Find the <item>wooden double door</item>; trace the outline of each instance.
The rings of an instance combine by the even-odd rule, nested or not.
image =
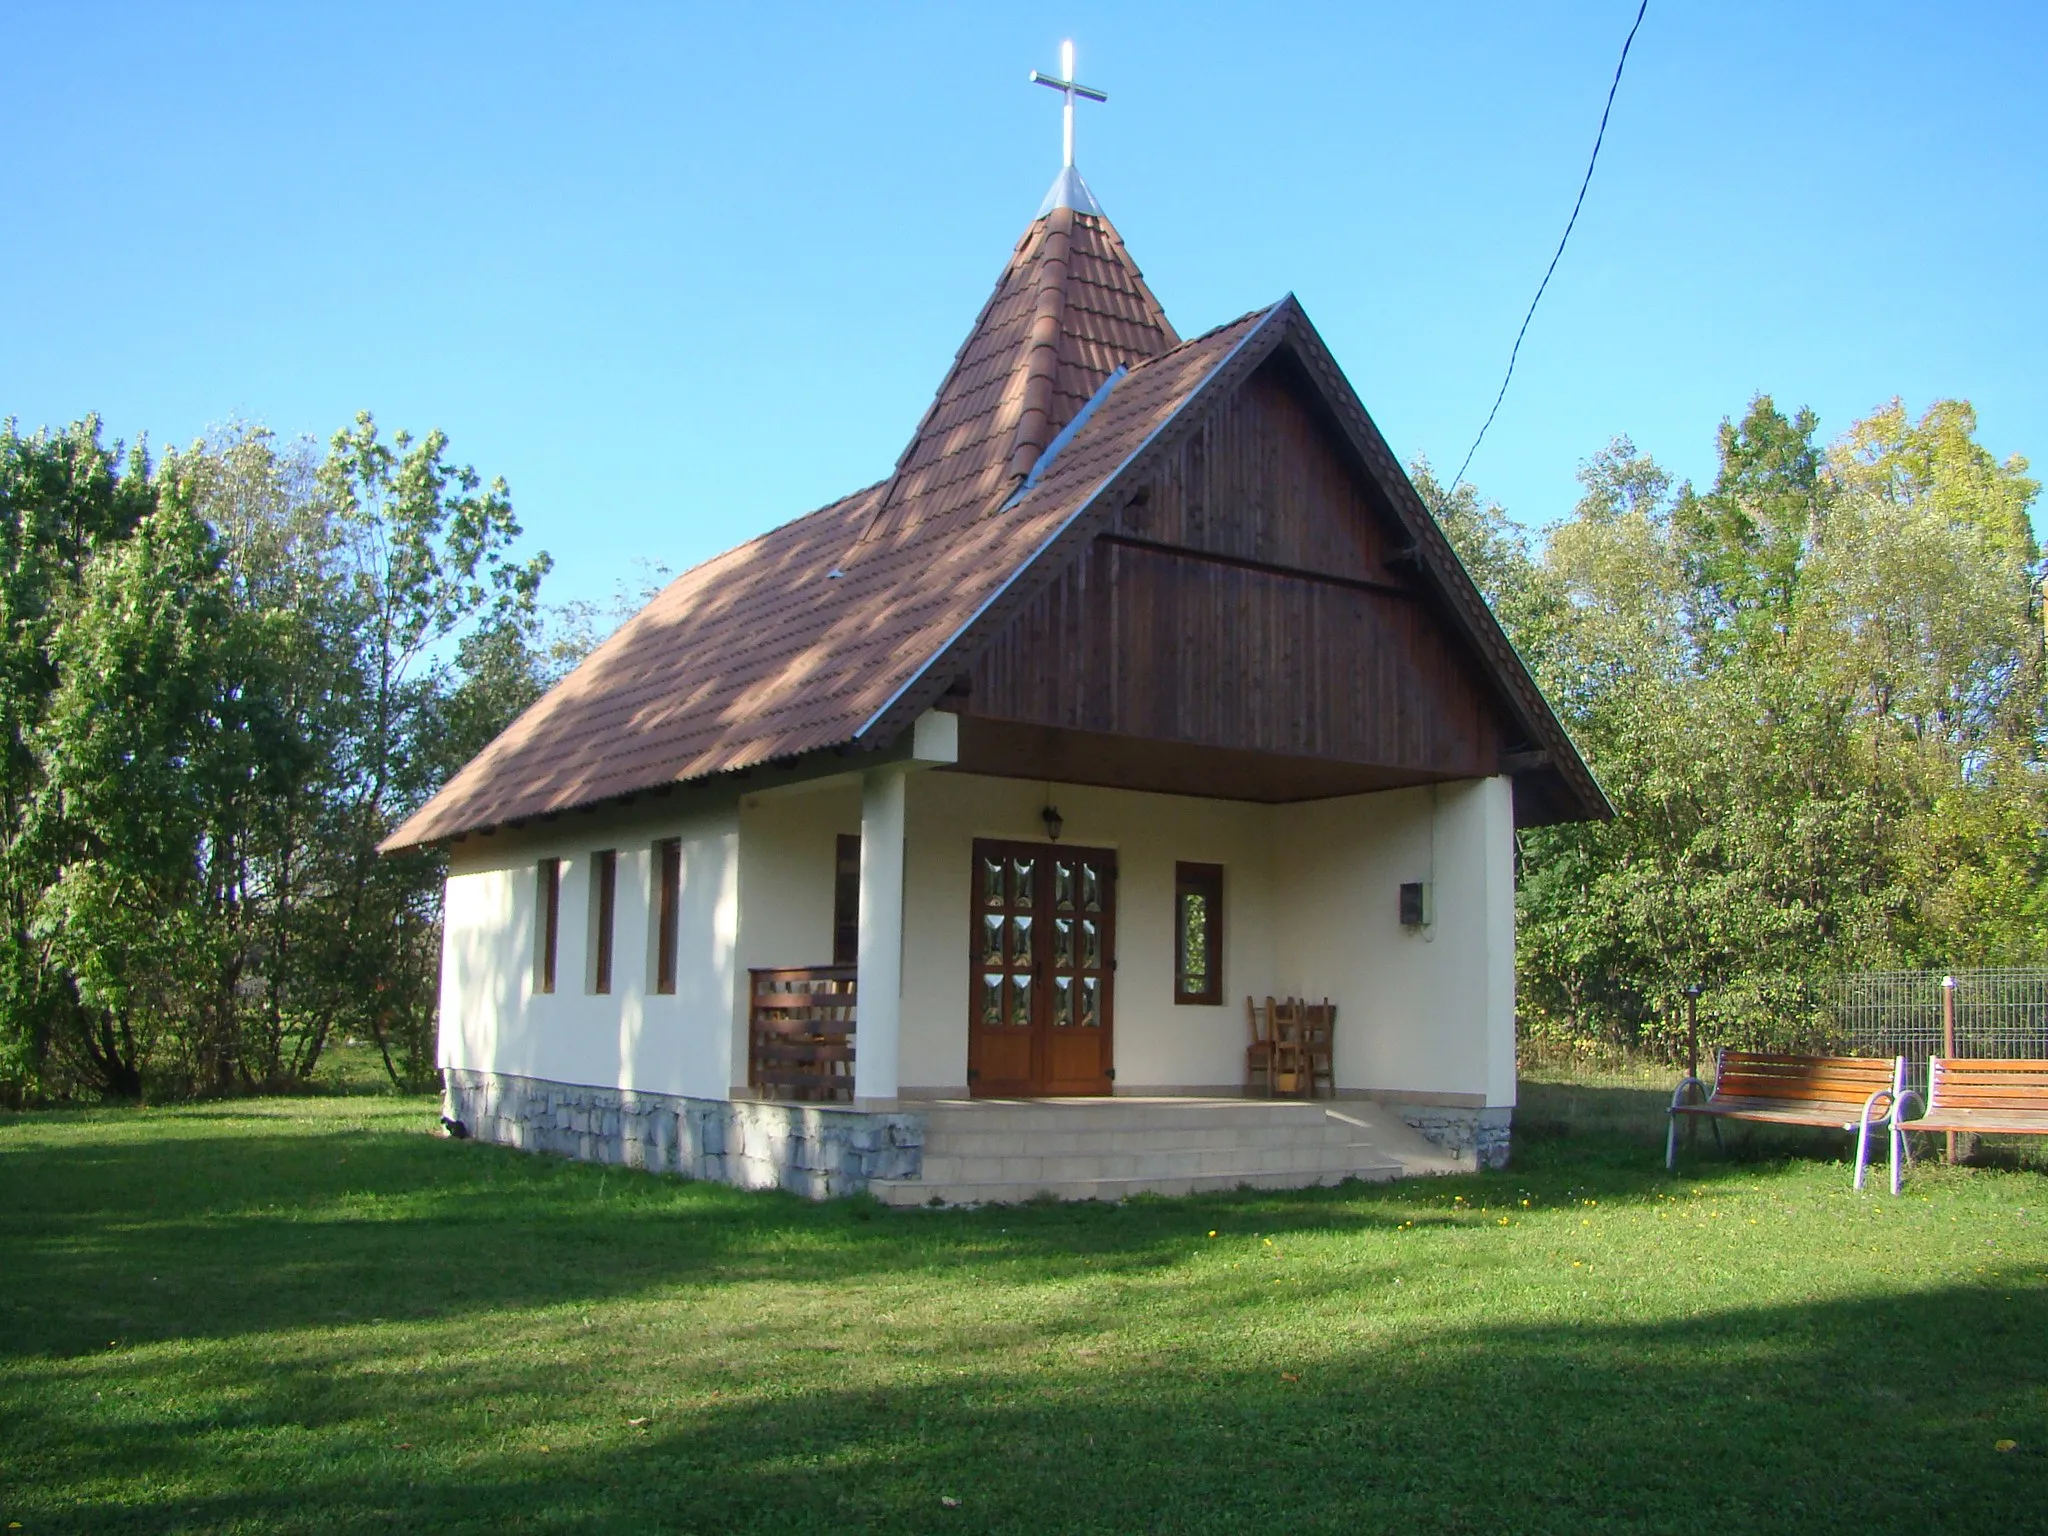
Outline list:
[[[968,1076],[972,1094],[994,1097],[1109,1094],[1113,1089],[1116,863],[1114,851],[1047,843],[977,840],[973,847],[971,918]]]

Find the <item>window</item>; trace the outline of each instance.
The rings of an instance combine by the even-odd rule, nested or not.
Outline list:
[[[536,993],[550,994],[555,991],[558,936],[561,860],[551,858],[538,861],[537,874],[534,984]]]
[[[589,990],[596,994],[609,994],[612,988],[613,950],[617,857],[615,849],[592,853],[589,898],[590,933],[588,951],[590,958]]]
[[[1175,927],[1175,1003],[1218,1005],[1223,999],[1222,944],[1223,867],[1218,865],[1181,862],[1176,864]]]
[[[858,834],[840,834],[837,840],[834,893],[833,964],[842,966],[858,964],[860,866],[861,840]]]
[[[661,994],[674,994],[677,988],[678,932],[681,864],[680,839],[663,839],[654,845],[657,890],[654,904],[656,926],[654,938],[655,964],[654,990]]]

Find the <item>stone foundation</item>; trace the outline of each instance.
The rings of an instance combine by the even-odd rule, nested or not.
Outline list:
[[[1504,1107],[1479,1108],[1402,1103],[1390,1105],[1408,1125],[1432,1142],[1459,1156],[1473,1155],[1481,1169],[1497,1169],[1506,1166],[1511,1148],[1512,1108]]]
[[[443,1113],[479,1140],[578,1159],[722,1182],[749,1189],[780,1188],[815,1199],[858,1193],[874,1178],[916,1178],[922,1174],[925,1116],[915,1112],[869,1112],[833,1105],[713,1100],[560,1083],[460,1069],[446,1070]]]

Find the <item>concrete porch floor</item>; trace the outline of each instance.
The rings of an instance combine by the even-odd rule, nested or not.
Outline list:
[[[1175,1195],[1240,1188],[1282,1189],[1470,1170],[1475,1164],[1429,1142],[1387,1107],[1365,1100],[1319,1101],[1248,1099],[1120,1097],[1028,1100],[948,1099],[926,1105],[921,1177],[869,1180],[868,1190],[886,1204],[901,1206],[1009,1203],[1037,1198],[1117,1200],[1136,1193]]]

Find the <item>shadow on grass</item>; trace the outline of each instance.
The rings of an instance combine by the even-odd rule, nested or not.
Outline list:
[[[1514,1126],[1518,1150],[1528,1150],[1532,1143],[1607,1141],[1640,1145],[1661,1164],[1676,1071],[1669,1086],[1646,1087],[1523,1079],[1519,1084]],[[1749,1164],[1795,1159],[1840,1161],[1853,1155],[1853,1137],[1839,1131],[1725,1121],[1718,1143],[1709,1124],[1690,1119],[1681,1125],[1679,1173],[1693,1174],[1722,1161]],[[2048,1171],[2048,1136],[1972,1138],[1967,1158],[1972,1165],[2010,1170]],[[1915,1158],[1928,1161],[1939,1155],[1943,1142],[1937,1134],[1921,1133],[1912,1138]],[[1882,1163],[1889,1154],[1881,1137],[1873,1142],[1873,1160]]]
[[[1633,1087],[1522,1079],[1518,1084],[1514,1128],[1517,1140],[1532,1137],[1551,1140],[1585,1134],[1622,1138],[1662,1147],[1672,1088]]]
[[[154,1342],[564,1305],[755,1281],[831,1286],[966,1268],[1000,1283],[1142,1272],[1185,1260],[1212,1227],[1269,1234],[1481,1223],[1479,1212],[1452,1208],[1456,1193],[1476,1205],[1514,1189],[1542,1201],[1594,1192],[1610,1203],[1650,1199],[1673,1186],[1660,1164],[1623,1139],[1529,1145],[1510,1173],[1285,1192],[1248,1192],[1113,1206],[1049,1204],[970,1211],[891,1211],[864,1200],[821,1204],[382,1129],[267,1128],[260,1113],[176,1111],[175,1138],[126,1137],[17,1146],[0,1153],[0,1302],[0,1358],[77,1355]],[[1681,1168],[1686,1183],[1735,1176],[1726,1165]],[[236,1135],[199,1128],[233,1119]]]
[[[226,1422],[116,1426],[44,1405],[12,1433],[50,1448],[46,1479],[117,1465],[131,1477],[125,1492],[36,1513],[35,1530],[496,1530],[1077,1531],[1411,1530],[1433,1532],[2018,1530],[2034,1523],[2046,1488],[2048,1318],[2039,1275],[2014,1273],[1981,1284],[1870,1299],[1733,1310],[1656,1325],[1474,1327],[1299,1363],[1281,1345],[1267,1364],[1215,1364],[1198,1352],[1092,1359],[1065,1348],[1026,1370],[967,1370],[910,1384],[839,1382],[782,1392],[761,1381],[707,1390],[635,1430],[624,1402],[596,1445],[509,1449],[478,1421],[478,1400],[550,1393],[550,1371],[533,1359],[480,1380],[443,1371],[381,1376],[335,1361],[320,1369],[249,1359],[239,1366],[240,1409]],[[246,1477],[234,1491],[184,1493],[239,1455],[260,1457],[265,1433],[318,1437],[323,1454],[290,1483]],[[1114,1326],[1115,1309],[1105,1300],[1039,1325],[1056,1351],[1065,1325]]]
[[[1626,1290],[1446,1315],[1437,1296],[1393,1311],[1396,1249],[1367,1246],[1278,1293],[1269,1278],[1191,1262],[1214,1228],[1231,1237],[1492,1224],[1486,1201],[1650,1203],[1676,1186],[1626,1128],[1571,1139],[1528,1133],[1509,1173],[1341,1189],[960,1212],[891,1212],[862,1201],[821,1206],[409,1134],[297,1121],[241,1110],[164,1116],[166,1133],[10,1137],[0,1161],[0,1515],[31,1531],[968,1530],[1390,1530],[1495,1532],[2027,1528],[2048,1483],[2048,1275],[1969,1250],[1970,1283],[1659,1317]],[[1436,1282],[1460,1292],[1537,1273],[1473,1253],[1436,1259]],[[1681,1185],[1753,1184],[1755,1167],[1699,1155]],[[638,1297],[663,1305],[581,1332],[577,1304]],[[466,1331],[350,1325],[469,1319]],[[851,1318],[867,1337],[843,1353],[832,1329]],[[971,1299],[1001,1286],[1007,1298],[975,1316]]]
[[[1519,1086],[1514,1129],[1518,1140],[1577,1141],[1589,1138],[1626,1142],[1650,1150],[1661,1167],[1667,1132],[1672,1088],[1524,1081]],[[1727,1159],[1747,1163],[1795,1158],[1838,1161],[1853,1155],[1853,1136],[1833,1129],[1774,1125],[1732,1120],[1718,1122],[1719,1140],[1713,1123],[1688,1118],[1680,1125],[1680,1172]],[[1880,1159],[1886,1154],[1881,1137],[1873,1141],[1873,1156]]]

